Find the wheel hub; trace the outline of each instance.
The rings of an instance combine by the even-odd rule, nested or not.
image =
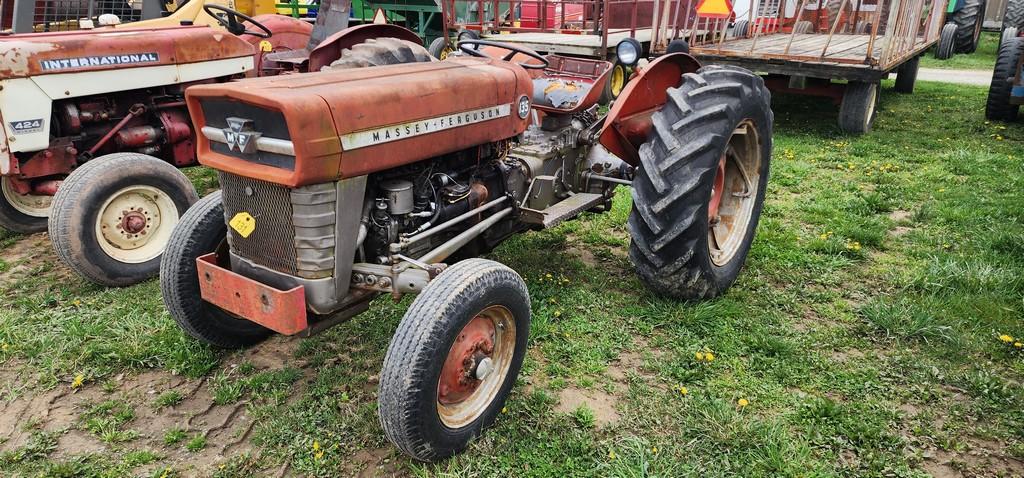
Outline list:
[[[762,163],[760,142],[755,125],[748,120],[741,123],[735,130],[718,164],[708,205],[708,245],[712,263],[720,267],[728,264],[744,244],[749,224],[753,216],[753,210],[760,181],[760,172]]]
[[[148,212],[144,213],[140,211],[131,210],[133,211],[122,211],[123,217],[120,226],[121,230],[127,234],[146,234],[145,230],[149,221],[147,216]]]
[[[100,209],[95,221],[96,239],[102,250],[113,259],[126,263],[141,263],[159,256],[180,216],[172,199],[162,191],[150,186],[138,185],[125,188],[112,194]]]
[[[456,338],[443,367],[438,390],[438,401],[446,405],[460,403],[473,394],[488,375],[493,367],[493,362],[490,356],[494,352],[495,329],[493,322],[485,317],[477,316],[469,322]]]

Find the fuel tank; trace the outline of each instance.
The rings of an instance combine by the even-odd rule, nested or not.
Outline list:
[[[197,63],[252,56],[254,49],[248,42],[223,30],[204,26],[183,26],[179,27],[140,29],[113,29],[48,33],[35,33],[0,36],[0,79],[5,79],[63,73],[72,73]]]
[[[197,131],[202,131],[197,145],[200,163],[230,173],[293,187],[358,176],[513,137],[526,130],[533,85],[524,68],[504,61],[479,58],[456,58],[439,62],[415,63],[255,79],[190,87],[186,93],[189,110]]]

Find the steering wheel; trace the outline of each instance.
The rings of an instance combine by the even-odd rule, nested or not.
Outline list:
[[[491,46],[501,48],[510,52],[501,58],[502,61],[510,61],[515,55],[520,53],[537,60],[541,62],[541,64],[519,62],[515,63],[526,69],[545,69],[549,66],[549,62],[545,57],[534,51],[527,48],[511,44],[484,40],[476,39],[463,39],[458,42],[458,48],[463,52],[471,56],[486,58],[491,58],[493,57],[474,47],[481,46]]]
[[[244,34],[248,34],[264,39],[272,37],[272,33],[266,26],[255,20],[251,17],[221,5],[213,4],[203,4],[203,10],[231,33],[237,36]],[[238,20],[239,18],[250,23],[263,32],[247,30],[244,24]],[[226,18],[215,12],[214,11],[222,12]]]

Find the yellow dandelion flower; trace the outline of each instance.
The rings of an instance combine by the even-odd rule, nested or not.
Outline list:
[[[1016,348],[1020,348],[1024,347],[1024,343],[1017,341],[1019,342],[1016,342],[1012,345]]]
[[[83,374],[79,374],[75,376],[71,385],[72,388],[78,388],[82,386],[84,382],[84,378],[85,378]]]
[[[680,394],[685,396],[686,395],[688,394],[688,389],[684,386],[680,386],[679,389]]]
[[[5,352],[8,350],[9,346],[7,343],[3,343],[1,344],[0,345],[0,351]]]
[[[507,407],[503,407],[501,411],[502,415],[503,414],[507,413]]]
[[[546,279],[551,279],[553,278],[552,274],[548,273],[544,275]]]
[[[743,398],[740,398],[737,403],[741,408],[749,405],[749,401],[747,399]]]
[[[314,455],[315,459],[317,459],[318,460],[323,458],[324,454],[324,453],[322,450],[317,452]]]
[[[1009,335],[1004,334],[999,336],[999,338],[1002,342],[1007,343],[1014,342],[1014,338],[1013,337]]]
[[[714,354],[710,352],[706,352],[705,355],[705,360],[709,362],[713,361],[715,359],[715,355]]]
[[[318,441],[316,439],[313,443],[312,447],[313,451],[317,451],[320,450],[320,445]]]
[[[556,317],[560,317],[561,313],[561,311],[559,310],[557,310],[552,314]]]
[[[696,352],[695,355],[695,359],[698,361],[703,361],[704,359],[704,353],[700,352]]]
[[[657,454],[658,453],[658,449],[655,445],[655,447],[652,447],[651,450],[653,454]]]
[[[828,235],[824,233],[823,233],[818,237],[822,240],[826,240],[828,239]]]
[[[613,460],[616,459],[617,455],[616,456],[615,452],[610,450],[608,454],[609,459]]]

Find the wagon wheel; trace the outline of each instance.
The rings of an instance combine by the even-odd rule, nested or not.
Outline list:
[[[839,128],[846,133],[855,134],[863,134],[870,131],[876,116],[879,88],[879,83],[859,82],[851,81],[845,87],[838,118]]]

